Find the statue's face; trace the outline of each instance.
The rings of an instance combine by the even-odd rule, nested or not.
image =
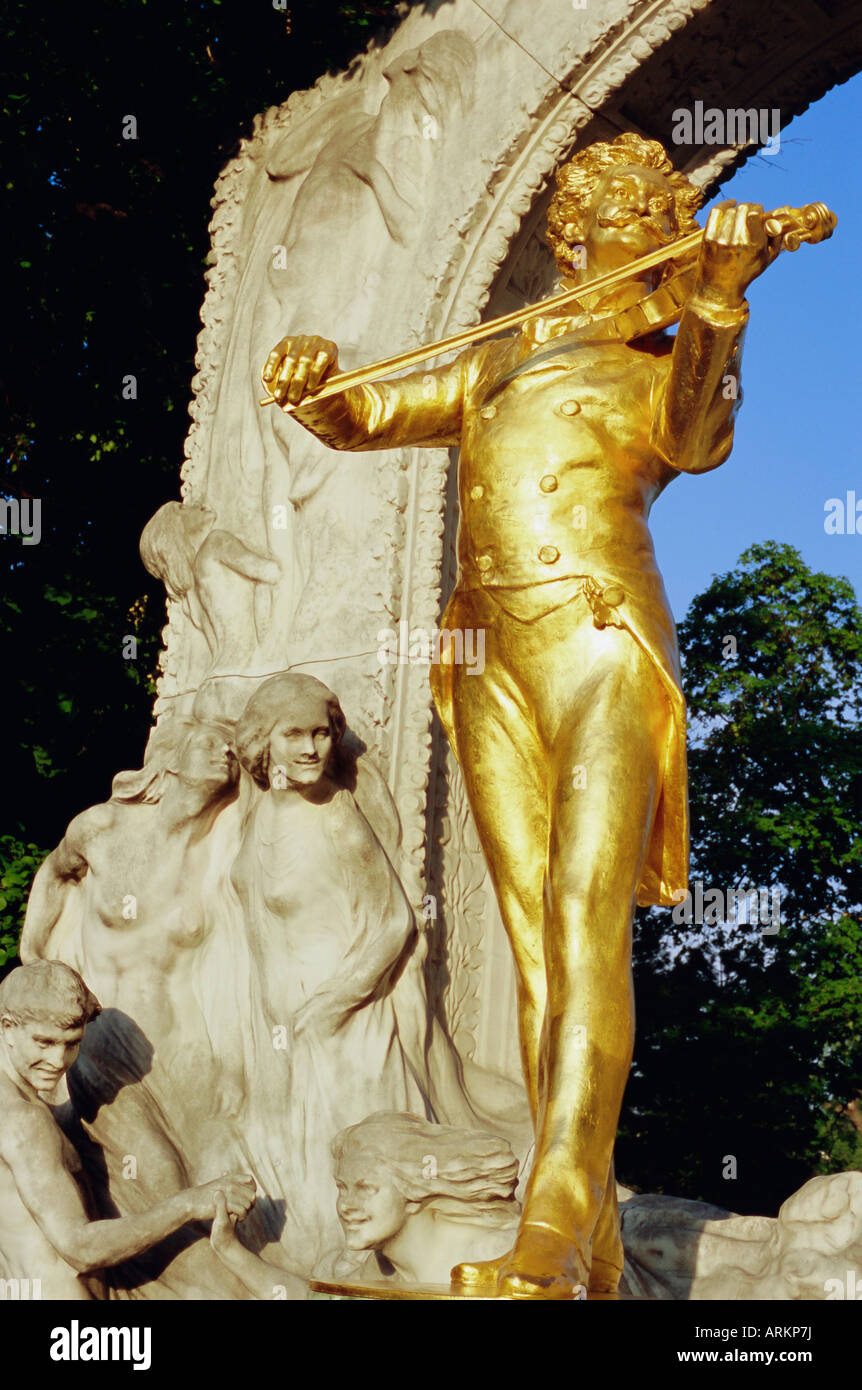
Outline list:
[[[583,236],[589,273],[594,275],[620,267],[669,243],[679,234],[673,190],[667,178],[656,171],[637,166],[619,166],[605,171],[595,188],[584,219]]]
[[[408,1202],[392,1182],[387,1173],[378,1166],[373,1170],[367,1159],[345,1155],[340,1160],[335,1178],[338,1191],[337,1212],[344,1232],[346,1247],[353,1250],[379,1249],[402,1230],[410,1208]]]
[[[270,783],[275,787],[306,787],[317,783],[324,774],[334,743],[326,699],[312,696],[292,701],[290,710],[275,726],[270,737],[269,752]]]
[[[235,782],[238,774],[238,763],[231,747],[229,732],[226,727],[213,723],[202,723],[189,732],[183,744],[179,760],[178,776],[185,785],[215,792]]]
[[[76,1060],[84,1033],[84,1024],[74,1028],[64,1028],[48,1018],[17,1023],[3,1019],[3,1040],[14,1071],[38,1093],[51,1094],[60,1079]]]

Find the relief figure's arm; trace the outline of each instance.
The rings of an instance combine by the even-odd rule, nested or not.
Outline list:
[[[104,813],[104,808],[94,808],[76,817],[70,824],[63,840],[46,858],[35,875],[27,906],[20,950],[21,959],[25,963],[45,956],[51,934],[60,919],[70,885],[79,882],[88,871],[87,846],[90,834],[97,829],[97,822]]]
[[[5,1125],[1,1154],[12,1173],[21,1201],[50,1244],[71,1267],[81,1273],[90,1273],[120,1263],[163,1239],[190,1220],[214,1216],[218,1192],[224,1191],[229,1210],[244,1216],[254,1200],[254,1183],[237,1175],[226,1176],[223,1180],[177,1193],[145,1212],[107,1220],[90,1220],[77,1184],[65,1165],[60,1131],[49,1111],[26,1106]]]
[[[307,1299],[309,1287],[300,1276],[257,1255],[240,1243],[235,1230],[235,1223],[229,1215],[226,1204],[222,1198],[217,1204],[210,1237],[212,1248],[225,1265],[256,1299],[269,1300],[279,1297],[293,1301]]]

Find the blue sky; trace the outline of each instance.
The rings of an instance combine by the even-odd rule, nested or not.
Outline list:
[[[824,531],[825,502],[853,490],[862,501],[862,451],[859,440],[860,328],[862,324],[862,162],[857,143],[862,117],[862,75],[834,90],[783,129],[779,154],[754,158],[722,188],[719,196],[762,203],[766,208],[822,201],[838,214],[838,226],[830,241],[783,254],[748,291],[751,312],[742,365],[743,400],[737,420],[734,448],[729,461],[707,476],[677,479],[656,502],[650,521],[658,559],[676,619],[680,621],[694,595],[706,588],[713,576],[733,568],[743,549],[767,538],[795,545],[811,568],[848,578],[862,598],[862,534],[829,535]]]

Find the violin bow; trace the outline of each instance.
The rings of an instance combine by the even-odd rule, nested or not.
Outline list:
[[[367,384],[450,351],[462,348],[517,326],[534,317],[553,313],[578,301],[585,295],[607,290],[667,261],[687,258],[699,248],[704,236],[704,229],[698,229],[626,265],[580,284],[574,288],[448,337],[347,372],[341,372],[327,378],[316,391],[305,396],[299,405],[317,402],[339,394],[353,386]],[[837,215],[822,203],[813,203],[800,208],[780,207],[764,215],[764,229],[770,238],[780,238],[774,256],[782,250],[795,251],[804,242],[812,244],[830,238],[837,224]],[[261,407],[275,403],[275,397],[269,394],[258,401]],[[280,408],[286,414],[291,414],[296,407],[288,402]]]

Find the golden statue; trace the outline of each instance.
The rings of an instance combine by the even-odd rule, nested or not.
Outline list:
[[[674,624],[646,524],[653,501],[680,473],[697,474],[720,466],[731,450],[748,287],[782,248],[830,235],[835,219],[823,206],[766,213],[759,205],[726,203],[712,210],[703,233],[694,220],[701,192],[675,169],[660,143],[626,134],[583,150],[558,170],[547,234],[565,281],[563,295],[456,338],[339,378],[335,344],[315,336],[290,336],[273,349],[261,374],[270,397],[332,449],[460,446],[459,576],[442,627],[485,632],[485,672],[471,675],[450,660],[431,669],[434,700],[459,764],[516,963],[522,1062],[536,1130],[535,1156],[514,1248],[501,1259],[455,1267],[452,1282],[480,1293],[512,1298],[571,1298],[579,1285],[614,1292],[623,1264],[612,1150],[633,1049],[631,937],[634,905],[672,904],[686,889],[688,845],[684,705]],[[381,383],[373,377],[465,341],[470,344],[450,365]],[[488,343],[475,341],[517,321],[520,332]],[[678,319],[675,338],[662,330]]]

